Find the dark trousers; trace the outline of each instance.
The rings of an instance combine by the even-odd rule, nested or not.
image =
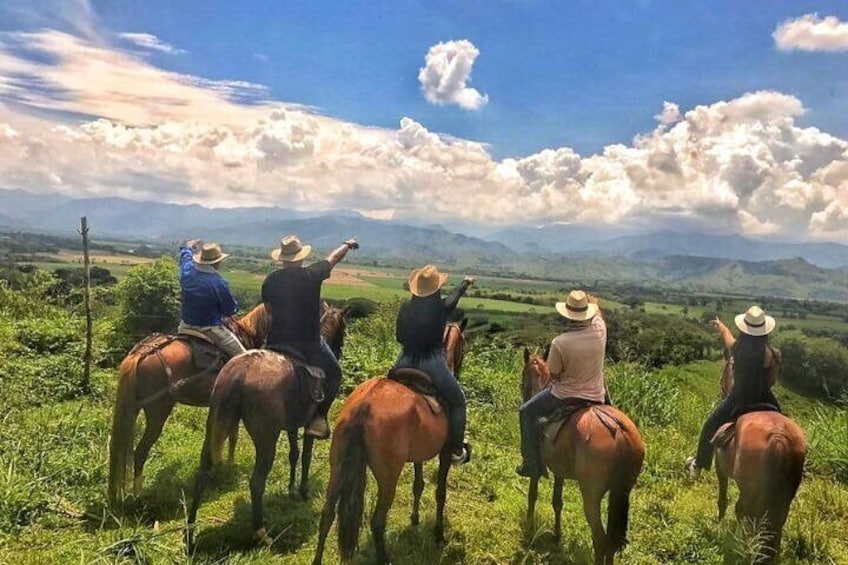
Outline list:
[[[394,365],[394,369],[417,369],[427,374],[443,399],[448,405],[449,415],[448,413],[451,449],[456,450],[463,448],[466,425],[466,396],[448,366],[444,354],[440,349],[429,354],[417,355],[402,353]]]
[[[734,412],[738,409],[757,403],[763,403],[772,404],[780,410],[780,405],[771,390],[767,389],[759,398],[752,399],[739,397],[732,394],[720,402],[705,422],[701,430],[696,458],[696,466],[707,471],[711,466],[713,458],[713,448],[711,441],[714,435],[723,424],[732,421]]]
[[[521,452],[525,468],[540,475],[544,468],[542,460],[541,447],[541,431],[538,424],[539,418],[550,415],[563,401],[552,394],[549,388],[538,393],[522,405],[519,412],[521,443]]]
[[[325,398],[316,408],[316,416],[326,417],[333,402],[338,395],[342,375],[339,363],[326,341],[321,337],[319,342],[309,342],[289,343],[281,353],[286,354],[293,353],[309,365],[321,368],[325,374],[324,390]]]

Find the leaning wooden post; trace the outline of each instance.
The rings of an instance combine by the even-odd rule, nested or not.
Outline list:
[[[84,370],[82,386],[84,393],[90,392],[90,378],[92,355],[92,315],[90,289],[90,264],[88,234],[89,230],[86,217],[81,217],[80,227],[79,231],[82,237],[83,251],[84,291],[84,303],[86,319],[86,343],[84,361]]]

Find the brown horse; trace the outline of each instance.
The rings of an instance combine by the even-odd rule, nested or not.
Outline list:
[[[217,374],[199,374],[192,362],[190,347],[184,341],[175,341],[160,350],[162,358],[171,372],[170,377],[157,355],[148,355],[143,350],[131,352],[120,365],[118,391],[114,412],[110,454],[109,498],[113,502],[122,491],[129,460],[133,455],[134,426],[139,411],[144,409],[146,420],[145,431],[134,452],[134,492],[140,492],[143,481],[143,469],[150,450],[159,437],[166,421],[177,403],[200,407],[208,407]],[[263,347],[269,329],[270,320],[266,313],[264,306],[260,304],[239,320],[228,321],[228,327],[249,350]],[[327,341],[337,358],[340,358],[344,337],[345,322],[351,307],[333,308],[324,302],[321,323],[321,334]],[[298,445],[298,433],[296,429],[289,432],[289,460],[292,466],[290,477],[290,489],[294,488],[297,462],[300,456]],[[304,442],[302,490],[305,494],[311,458],[312,443],[308,437]],[[229,436],[229,459],[233,460],[239,428],[236,425]],[[188,385],[171,389],[173,384],[182,381]]]
[[[211,392],[216,376],[213,372],[202,373],[193,363],[190,346],[183,340],[173,340],[155,353],[142,346],[147,337],[127,355],[120,365],[110,444],[108,499],[114,502],[123,492],[126,474],[130,459],[134,457],[134,492],[139,493],[143,483],[143,469],[150,450],[161,434],[165,423],[177,403],[195,406],[208,406]],[[269,320],[263,305],[259,305],[238,320],[230,319],[226,325],[248,349],[261,347],[268,332]],[[145,414],[146,423],[143,437],[133,451],[135,422],[141,409]],[[234,452],[237,435],[237,427],[230,437],[230,455]]]
[[[320,523],[319,539],[313,564],[321,564],[327,536],[335,518],[337,505],[339,514],[338,536],[342,563],[350,563],[357,548],[364,509],[364,496],[366,484],[366,467],[370,468],[378,484],[377,503],[371,518],[371,527],[379,563],[389,563],[385,537],[387,514],[392,505],[399,477],[405,464],[411,462],[414,466],[412,525],[419,524],[420,498],[424,488],[423,463],[439,455],[438,483],[436,493],[437,506],[435,532],[439,542],[444,538],[444,509],[446,498],[447,478],[451,463],[451,454],[448,444],[448,422],[445,413],[435,414],[424,398],[398,382],[380,377],[366,381],[358,386],[348,398],[337,421],[330,450],[330,477]],[[445,351],[449,366],[455,376],[461,370],[464,338],[463,333],[467,323],[466,318],[459,324],[448,324],[444,335]]]
[[[263,500],[267,477],[275,460],[277,442],[281,432],[287,429],[291,443],[290,460],[292,467],[289,489],[293,488],[297,446],[297,430],[307,425],[314,414],[316,405],[304,399],[302,385],[293,365],[284,355],[265,350],[248,351],[232,359],[222,368],[213,387],[199,469],[195,479],[193,497],[187,521],[186,542],[190,548],[193,543],[193,530],[203,492],[211,477],[212,468],[220,461],[220,455],[224,440],[242,421],[253,442],[256,456],[250,483],[253,529],[258,539],[267,545],[272,542],[264,529]],[[312,450],[312,439],[307,436],[305,441],[301,493],[305,496]],[[336,314],[325,314],[322,318],[322,328],[343,328],[345,308]],[[331,338],[328,342],[341,348],[342,338]]]
[[[724,516],[728,501],[727,497],[728,479],[733,477],[739,488],[739,498],[736,504],[737,519],[747,519],[759,524],[766,535],[765,551],[758,562],[772,562],[779,554],[783,527],[787,518],[791,503],[801,482],[806,454],[806,441],[802,430],[796,423],[779,412],[770,411],[749,412],[736,420],[736,436],[726,444],[716,449],[716,467],[719,484],[718,512],[720,520]]]
[[[554,474],[553,505],[555,513],[555,535],[558,541],[561,537],[562,492],[564,479],[575,479],[579,483],[582,495],[584,514],[592,532],[595,565],[610,565],[614,563],[615,554],[627,544],[626,535],[629,517],[629,496],[641,470],[645,453],[644,445],[638,430],[631,420],[622,412],[610,406],[598,405],[578,410],[563,426],[553,442],[545,436],[542,443],[542,451],[545,464]],[[538,355],[533,355],[525,348],[522,390],[525,402],[550,384],[551,378],[545,359]],[[531,525],[534,520],[539,478],[531,479],[528,497],[527,522]],[[607,530],[603,526],[601,514],[601,500],[609,491]]]

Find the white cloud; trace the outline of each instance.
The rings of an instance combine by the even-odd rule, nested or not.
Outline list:
[[[843,22],[834,16],[828,16],[822,19],[816,14],[807,14],[798,18],[782,22],[775,30],[772,35],[778,48],[782,50],[825,51],[848,51],[848,22]]]
[[[154,35],[146,33],[127,33],[120,33],[119,37],[129,43],[137,47],[148,50],[169,54],[181,54],[186,52],[163,41]]]
[[[373,217],[452,219],[492,223],[664,223],[725,232],[794,235],[835,239],[848,237],[848,141],[795,122],[806,111],[798,98],[771,91],[756,92],[683,111],[672,102],[665,103],[656,129],[635,138],[632,143],[611,145],[596,155],[581,155],[569,147],[550,148],[522,158],[495,160],[483,144],[438,135],[411,118],[402,118],[397,129],[366,127],[317,114],[302,107],[275,102],[245,103],[267,93],[260,86],[236,81],[209,81],[160,69],[134,53],[65,33],[46,31],[0,35],[0,66],[0,166],[0,186],[73,195],[109,195],[221,206],[278,205],[312,210],[346,208],[361,210]]]
[[[439,43],[431,47],[425,57],[425,66],[419,70],[418,79],[425,97],[431,103],[441,105],[454,104],[469,110],[476,110],[488,103],[488,96],[481,94],[478,90],[466,85],[470,81],[473,64],[480,53],[474,44],[467,40],[459,40]]]

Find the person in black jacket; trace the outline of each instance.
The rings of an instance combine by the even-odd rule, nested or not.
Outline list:
[[[466,276],[460,285],[446,298],[442,298],[441,289],[448,277],[431,264],[422,268],[413,270],[409,278],[409,286],[412,296],[399,310],[396,327],[396,339],[402,346],[402,351],[394,366],[395,369],[411,368],[425,372],[430,378],[442,397],[448,403],[449,415],[450,440],[454,464],[462,464],[468,460],[468,445],[465,440],[466,414],[466,401],[464,393],[455,377],[448,367],[443,348],[443,337],[450,314],[455,310],[460,299],[475,281],[473,277]]]

